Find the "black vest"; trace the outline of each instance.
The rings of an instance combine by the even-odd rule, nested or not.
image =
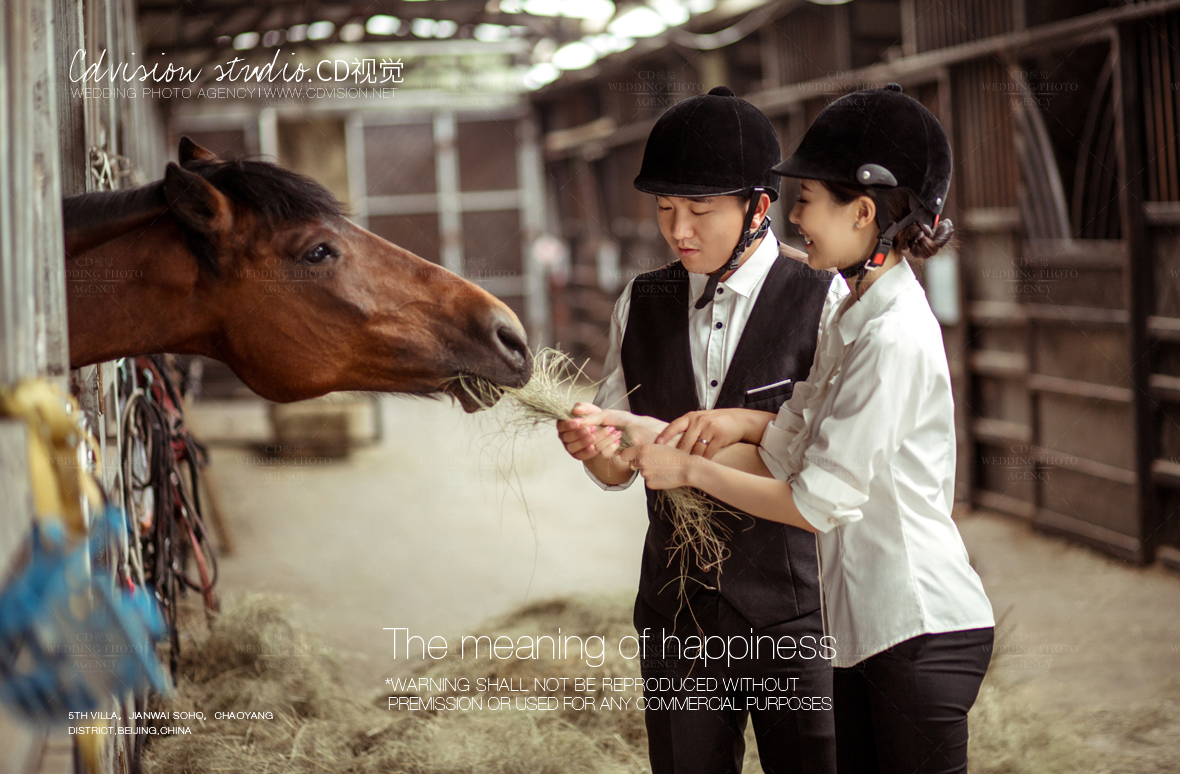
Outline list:
[[[807,378],[813,360],[821,311],[832,276],[785,255],[781,245],[780,254],[768,273],[726,373],[714,408],[746,408],[775,412],[790,397],[794,384]],[[741,518],[718,512],[713,515],[730,529],[729,554],[720,572],[705,573],[692,564],[687,589],[689,597],[706,585],[715,588],[757,629],[813,612],[820,607],[815,536],[809,532],[742,513]],[[691,302],[688,274],[679,261],[636,278],[632,286],[628,322],[620,350],[631,412],[670,421],[699,408],[688,337],[688,311]],[[670,521],[659,512],[658,492],[647,490],[649,523],[641,570],[640,595],[656,610],[672,619],[679,609],[678,587],[679,559],[669,564],[668,546],[672,531]]]

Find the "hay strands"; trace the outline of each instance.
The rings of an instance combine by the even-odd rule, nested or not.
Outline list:
[[[546,347],[535,355],[533,373],[528,383],[518,388],[502,387],[474,375],[461,375],[454,378],[458,385],[483,406],[490,408],[502,397],[511,399],[514,410],[504,420],[504,431],[511,433],[525,433],[559,420],[573,419],[574,391],[580,378],[588,380],[582,366],[577,365],[567,353]],[[732,512],[689,487],[662,490],[663,510],[674,527],[669,547],[669,563],[680,559],[680,597],[685,598],[690,555],[703,572],[719,572],[729,552],[726,543],[732,532],[713,517],[716,512]],[[624,427],[619,447],[624,449],[633,445]]]

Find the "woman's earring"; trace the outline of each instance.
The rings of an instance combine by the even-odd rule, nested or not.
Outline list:
[[[860,224],[858,223],[854,223],[854,228],[859,228],[860,226]]]

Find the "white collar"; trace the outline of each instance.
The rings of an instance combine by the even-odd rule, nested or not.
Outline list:
[[[779,243],[772,230],[768,229],[767,233],[753,253],[725,280],[720,282],[718,286],[748,298],[754,290],[764,278],[779,255]],[[689,276],[693,302],[703,291],[709,275],[689,272]]]
[[[912,285],[920,286],[907,259],[903,257],[899,263],[887,270],[869,286],[859,300],[854,301],[855,296],[850,293],[844,302],[844,309],[839,318],[837,325],[842,341],[846,344],[853,342],[869,320],[876,316],[894,299]]]

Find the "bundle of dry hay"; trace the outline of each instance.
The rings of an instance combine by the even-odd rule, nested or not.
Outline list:
[[[535,355],[533,373],[528,383],[520,388],[503,387],[476,376],[462,375],[455,380],[467,393],[484,406],[490,407],[503,397],[510,399],[515,410],[498,416],[503,417],[503,430],[511,434],[521,434],[548,427],[555,421],[575,419],[572,409],[577,401],[574,393],[580,381],[589,381],[582,367],[577,365],[569,355],[559,350],[545,347]],[[714,513],[734,513],[690,487],[661,490],[662,508],[674,527],[669,548],[669,562],[680,561],[680,597],[685,600],[691,560],[703,571],[720,570],[729,553],[727,545],[732,530],[714,518]],[[623,427],[620,449],[633,446],[627,428]]]

